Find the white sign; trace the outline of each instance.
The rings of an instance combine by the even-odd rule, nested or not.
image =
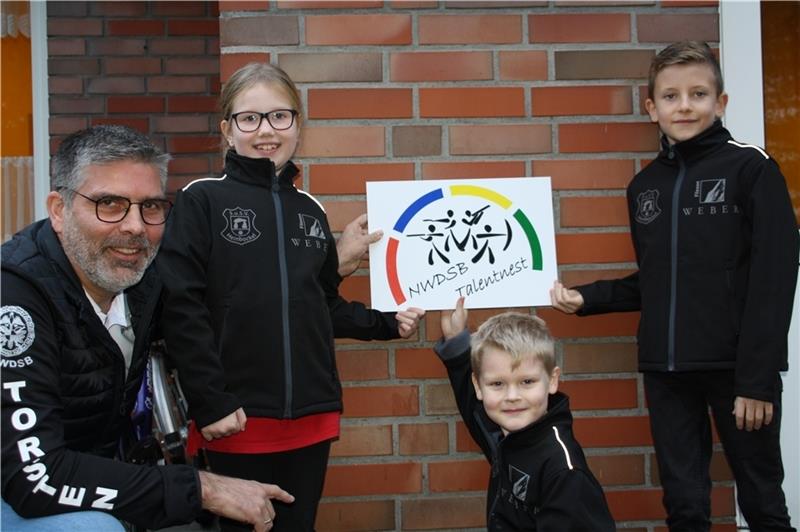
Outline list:
[[[370,278],[372,307],[384,311],[417,306],[426,310],[453,309],[458,297],[465,296],[468,308],[528,307],[550,305],[549,290],[557,276],[550,177],[520,178],[379,182],[367,182],[367,207],[370,232],[382,228],[385,237],[370,247]]]

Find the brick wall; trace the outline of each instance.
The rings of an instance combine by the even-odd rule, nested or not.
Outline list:
[[[634,268],[623,191],[633,174],[649,162],[657,148],[657,132],[643,113],[647,66],[654,53],[669,42],[687,37],[719,43],[717,2],[663,1],[604,2],[270,1],[49,3],[51,134],[54,142],[77,127],[107,121],[128,123],[150,134],[176,156],[170,175],[172,189],[192,178],[212,174],[219,168],[214,101],[220,82],[248,61],[270,61],[284,67],[298,83],[308,115],[298,160],[303,170],[301,185],[325,203],[336,230],[365,209],[365,181],[551,175],[553,182],[560,275],[568,285],[622,275]],[[438,313],[430,313],[416,339],[386,343],[339,342],[337,358],[344,385],[345,411],[341,439],[335,443],[318,522],[318,530],[480,530],[484,525],[485,485],[489,470],[458,417],[443,368],[429,348],[440,334]],[[634,340],[638,317],[631,313],[579,319],[541,308],[535,311],[547,320],[558,339],[558,358],[575,412],[575,429],[621,529],[664,531],[660,494]],[[712,463],[714,531],[734,530],[732,477],[718,446]],[[369,282],[365,263],[360,271],[342,284],[346,297],[369,301]],[[473,327],[497,311],[481,310],[470,313]]]
[[[91,125],[113,123],[128,125],[145,133],[175,157],[170,164],[170,191],[197,177],[204,177],[220,168],[218,129],[218,118],[214,112],[219,91],[219,15],[216,2],[48,2],[47,12],[50,131],[52,153],[65,135]]]

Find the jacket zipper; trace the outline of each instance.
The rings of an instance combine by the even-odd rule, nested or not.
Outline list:
[[[676,361],[675,344],[677,284],[678,226],[678,220],[680,208],[680,192],[686,169],[684,162],[673,146],[669,147],[668,159],[677,159],[679,170],[673,189],[672,202],[671,236],[670,251],[670,296],[668,330],[668,371],[675,371],[676,367]]]
[[[277,172],[272,175],[271,193],[275,207],[278,250],[281,290],[282,330],[284,349],[284,368],[285,388],[284,409],[283,418],[291,418],[293,393],[292,376],[292,354],[290,338],[288,284],[287,261],[285,245],[285,231],[283,217],[282,206],[279,195],[280,187]]]

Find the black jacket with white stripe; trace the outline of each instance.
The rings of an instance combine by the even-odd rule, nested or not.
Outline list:
[[[638,333],[640,371],[735,370],[735,395],[768,401],[773,399],[778,372],[787,369],[787,337],[797,276],[799,244],[797,226],[786,183],[775,161],[760,148],[736,142],[718,120],[699,136],[670,146],[664,139],[660,155],[632,179],[627,192],[631,232],[639,270],[628,277],[576,287],[586,301],[580,315],[642,309]]]
[[[560,392],[549,396],[547,414],[527,427],[504,436],[499,426],[488,418],[482,404],[477,398],[471,379],[469,333],[465,331],[447,341],[440,341],[434,349],[446,366],[460,413],[471,435],[481,448],[491,465],[487,502],[487,527],[488,531],[587,532],[615,531],[615,527],[601,487],[589,469],[583,452],[572,431],[572,417],[567,396]]]

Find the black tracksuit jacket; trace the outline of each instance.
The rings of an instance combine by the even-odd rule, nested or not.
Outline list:
[[[735,370],[735,395],[772,401],[778,372],[787,369],[787,337],[797,276],[798,256],[798,231],[785,181],[775,161],[759,148],[736,142],[718,120],[702,134],[671,146],[663,139],[660,155],[633,178],[627,190],[630,225],[639,271],[625,278],[576,287],[586,301],[579,314],[642,310],[638,333],[640,371]]]
[[[223,177],[197,180],[179,191],[156,263],[164,284],[163,330],[171,357],[179,370],[181,384],[189,402],[191,416],[201,428],[222,418],[242,406],[248,416],[292,419],[311,414],[342,410],[341,389],[335,363],[334,336],[366,340],[398,338],[397,325],[393,315],[367,309],[362,303],[344,301],[339,295],[338,261],[335,244],[324,210],[314,198],[292,185],[299,170],[290,162],[278,176],[270,159],[253,159],[228,151]]]
[[[446,366],[459,411],[471,435],[481,448],[491,465],[487,502],[487,529],[493,532],[510,531],[565,532],[613,532],[615,527],[601,487],[589,469],[583,452],[572,431],[572,417],[567,396],[559,392],[549,397],[547,413],[528,427],[503,435],[500,427],[488,418],[481,402],[477,399],[471,379],[469,333],[465,331],[447,341],[440,341],[434,349]]]
[[[98,318],[48,219],[31,224],[2,246],[2,308],[0,315],[2,358],[2,498],[22,517],[36,517],[82,510],[105,510],[120,519],[152,529],[193,521],[201,512],[200,482],[193,467],[185,465],[138,466],[115,459],[121,441],[130,431],[130,416],[145,370],[150,342],[156,338],[160,282],[151,268],[139,283],[125,291],[135,336],[131,365],[126,379],[123,354]]]

